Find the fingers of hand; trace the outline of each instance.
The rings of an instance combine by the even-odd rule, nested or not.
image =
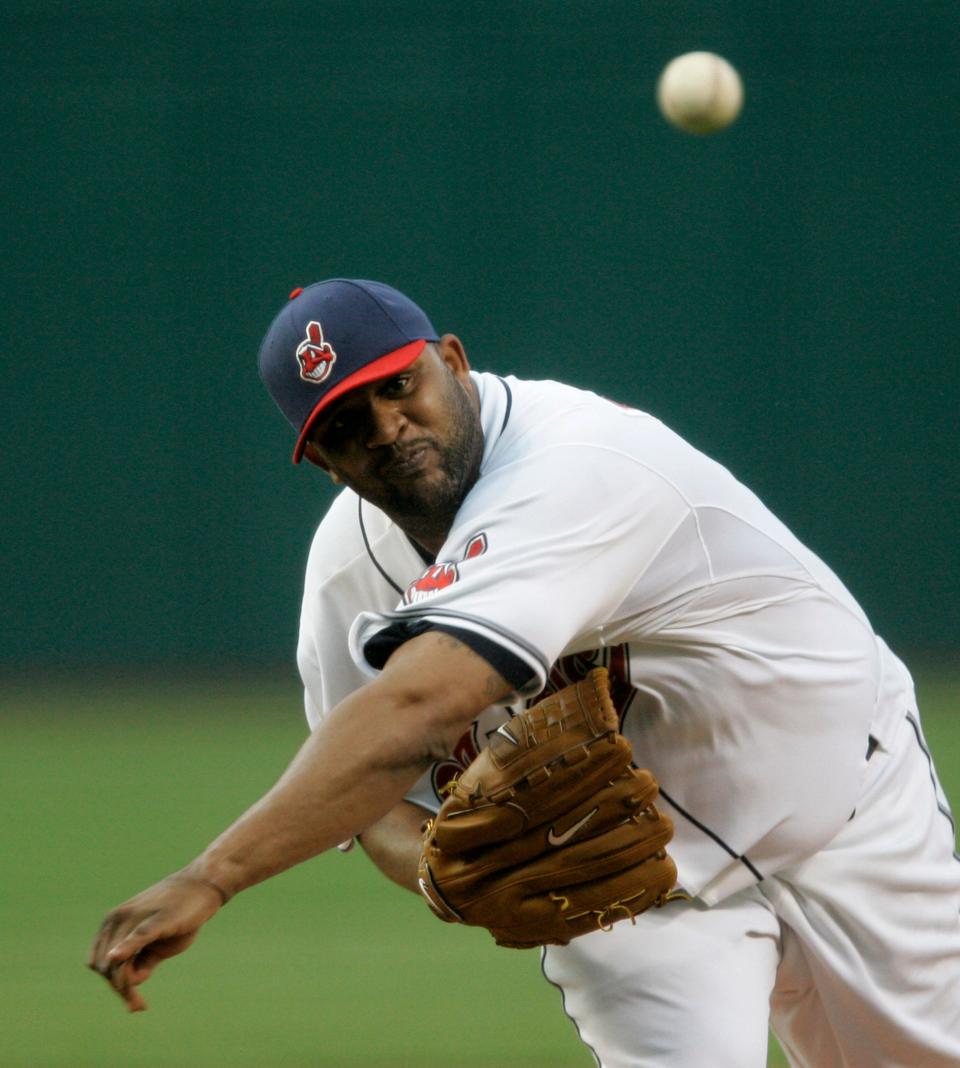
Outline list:
[[[108,952],[97,952],[96,945],[86,966],[105,978],[113,989],[124,999],[130,1012],[139,1012],[146,1008],[146,1004],[137,988],[153,971],[153,966],[143,969],[135,959],[111,960]]]
[[[156,968],[162,961],[186,948],[192,940],[191,936],[173,939],[159,940],[148,944],[138,951],[129,951],[121,946],[116,947],[116,952],[108,951],[105,959],[101,959],[90,966],[104,977],[111,986],[126,1003],[131,1012],[144,1011],[147,1005],[137,988],[151,977]]]
[[[140,1011],[148,1007],[135,987],[147,980],[161,961],[183,951],[193,942],[199,928],[222,906],[224,895],[217,887],[202,880],[176,873],[126,902],[107,915],[99,931],[87,960],[88,966],[102,975],[125,1001],[131,1011]]]
[[[117,936],[113,925],[104,924],[105,933],[111,937],[99,938],[89,966],[103,976],[119,996],[123,998],[131,1012],[144,1011],[148,1006],[136,988],[151,977],[157,966],[165,960],[186,950],[196,937],[196,930],[167,938],[155,937],[160,925],[147,919],[111,948],[110,941]]]
[[[97,969],[126,1004],[130,1012],[144,1011],[147,1007],[146,1003],[136,988],[147,976],[139,976],[136,972],[133,961],[129,960],[108,965],[103,969]]]
[[[130,1012],[143,1011],[148,1007],[136,987],[150,975],[156,963],[151,957],[145,970],[136,958],[138,952],[152,940],[152,917],[143,920],[131,930],[125,930],[137,919],[120,908],[109,914],[102,925],[88,959],[88,966],[102,976],[125,1002]]]
[[[106,953],[116,943],[115,933],[120,922],[119,909],[108,914],[101,925],[88,956],[87,965],[94,970],[101,971],[100,964],[104,961]]]
[[[121,962],[129,960],[148,944],[161,936],[164,932],[158,929],[160,925],[155,922],[155,916],[151,915],[142,921],[126,934],[121,933],[122,937],[106,952],[106,959],[110,962]]]
[[[118,909],[107,917],[96,940],[90,957],[89,966],[105,976],[111,968],[129,959],[157,937],[155,918],[154,913],[144,917]]]
[[[151,976],[158,965],[171,954],[165,953],[154,945],[149,945],[134,957],[124,963],[122,967],[126,970],[130,985],[139,986]]]

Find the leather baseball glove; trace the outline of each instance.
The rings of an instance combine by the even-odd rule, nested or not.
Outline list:
[[[501,726],[491,737],[489,745],[453,783],[437,817],[426,822],[419,866],[419,887],[435,915],[447,921],[486,927],[500,945],[523,948],[546,944],[565,944],[577,936],[634,916],[661,902],[676,880],[676,866],[664,850],[673,833],[672,822],[653,805],[659,789],[651,773],[631,767],[631,745],[618,731],[618,716],[611,702],[606,670],[596,668],[582,681],[558,691]]]

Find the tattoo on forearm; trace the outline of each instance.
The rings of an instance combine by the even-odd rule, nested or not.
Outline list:
[[[492,701],[503,696],[503,680],[498,674],[492,673],[485,678],[483,694]],[[450,649],[468,648],[463,642],[448,632],[439,631],[437,635],[440,644]]]

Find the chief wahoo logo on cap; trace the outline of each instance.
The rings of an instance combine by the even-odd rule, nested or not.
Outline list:
[[[322,383],[328,376],[337,357],[331,345],[325,341],[320,323],[312,320],[306,327],[306,337],[297,347],[296,356],[300,366],[300,376],[304,381],[316,384]]]

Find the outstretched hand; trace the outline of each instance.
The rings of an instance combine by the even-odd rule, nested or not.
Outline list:
[[[185,951],[193,942],[201,926],[219,910],[227,899],[227,894],[214,884],[184,871],[172,874],[108,913],[100,928],[87,961],[89,967],[103,976],[124,1001],[131,1012],[144,1011],[148,1006],[137,988],[148,979],[162,961]]]

